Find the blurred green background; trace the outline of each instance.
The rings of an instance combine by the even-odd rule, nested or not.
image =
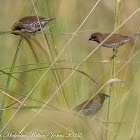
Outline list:
[[[129,139],[132,133],[133,139],[139,140],[140,131],[139,130],[139,120],[140,85],[139,87],[140,79],[140,57],[139,52],[115,77],[126,82],[124,83],[118,82],[106,85],[101,91],[107,94],[111,94],[109,103],[109,99],[106,100],[102,109],[94,116],[85,120],[80,118],[78,119],[72,116],[72,108],[93,96],[111,77],[113,66],[114,68],[114,74],[139,50],[140,39],[138,36],[136,43],[134,38],[126,44],[120,47],[116,57],[113,63],[107,63],[101,62],[112,56],[112,49],[100,47],[81,65],[78,69],[89,75],[99,83],[97,84],[88,77],[76,71],[52,99],[48,104],[60,110],[57,111],[53,108],[47,107],[28,126],[24,129],[23,133],[28,133],[31,131],[50,134],[53,130],[58,134],[64,134],[69,130],[70,130],[76,133],[82,132],[81,138],[75,137],[74,139],[105,139],[112,140]],[[88,14],[97,1],[89,0],[82,0],[78,1],[74,0],[44,0],[36,1],[34,0],[35,8],[38,16],[49,18],[55,17],[57,19],[51,22],[44,31],[47,37],[46,41],[42,34],[37,34],[36,37],[39,42],[50,49],[52,59],[49,63],[44,52],[40,49],[36,43],[32,41],[33,46],[39,59],[39,63],[37,63],[30,47],[24,38],[22,41],[16,61],[15,67],[12,75],[20,80],[24,85],[13,78],[11,78],[7,93],[19,100],[23,101],[24,97],[18,93],[20,93],[24,95],[29,93],[41,77],[52,62],[58,55]],[[55,72],[51,70],[48,73],[35,90],[30,97],[35,99],[44,103],[48,100],[61,84],[70,74],[75,67],[97,46],[96,42],[87,41],[93,32],[111,33],[115,29],[133,13],[136,9],[140,8],[140,0],[126,0],[113,0],[101,0],[94,10],[57,61],[54,66]],[[32,0],[0,0],[0,69],[7,73],[9,72],[19,43],[20,37],[12,34],[3,34],[3,32],[10,31],[13,24],[24,16],[36,15],[33,6]],[[22,108],[16,115],[5,130],[20,132],[23,127],[34,117],[35,113],[33,110],[39,111],[36,107],[41,108],[42,104],[32,99],[28,99],[25,104],[32,107]],[[140,10],[116,32],[126,35],[138,32],[140,23]],[[16,101],[7,96],[4,105],[5,107],[9,106],[8,109],[3,111],[1,123],[1,127],[4,126],[20,104],[20,103],[11,104]],[[2,91],[5,91],[8,75],[2,72],[0,74],[0,87]],[[0,91],[0,102],[2,107],[2,105],[4,94]],[[107,120],[108,110],[109,112],[109,120]],[[31,137],[27,137],[24,139],[31,139]],[[87,126],[88,121],[91,127]],[[73,137],[70,137],[66,139],[73,139]],[[99,121],[95,121],[97,117]],[[69,69],[62,69],[64,68],[71,68]],[[64,126],[63,128],[60,124]]]

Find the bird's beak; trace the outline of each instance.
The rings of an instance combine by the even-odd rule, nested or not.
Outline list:
[[[90,38],[88,39],[94,41],[94,39],[92,38]]]
[[[105,96],[105,100],[107,97],[111,97],[110,96],[106,94]]]

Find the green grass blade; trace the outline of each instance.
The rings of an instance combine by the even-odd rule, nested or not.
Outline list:
[[[10,73],[12,73],[14,69],[15,64],[17,59],[18,53],[19,52],[22,40],[22,38],[21,38],[18,45],[15,55],[13,61],[10,71]],[[7,90],[9,87],[11,79],[11,75],[7,77],[9,78],[7,80],[5,92],[7,93]],[[0,119],[1,117],[0,122],[0,129],[2,129],[2,121],[3,111],[0,111]],[[2,110],[4,107],[6,98],[6,94],[5,96],[4,94],[2,104]]]

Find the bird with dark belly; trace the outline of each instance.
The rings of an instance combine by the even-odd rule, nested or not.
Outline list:
[[[91,101],[87,100],[81,104],[74,108],[74,110],[79,112],[79,113],[84,115],[87,116],[92,116],[96,114],[102,107],[105,99],[110,96],[108,95],[103,93],[99,93],[97,94],[92,98],[94,99],[89,100]]]
[[[134,33],[136,34],[126,35],[118,34],[114,34],[107,39],[102,45],[104,47],[113,48],[114,52],[113,56],[111,56],[110,60],[114,58],[115,57],[117,52],[118,52],[117,48],[118,48],[122,45],[126,43],[131,39],[137,36],[140,36],[140,33]],[[101,43],[111,34],[109,33],[105,33],[105,34],[97,32],[95,33],[93,33],[89,39],[90,40],[95,41],[100,44]]]

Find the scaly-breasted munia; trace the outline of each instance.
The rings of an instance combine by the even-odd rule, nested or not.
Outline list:
[[[81,104],[74,108],[74,110],[80,112],[78,113],[83,114],[87,116],[92,116],[96,114],[102,107],[105,99],[110,96],[108,95],[103,93],[99,93],[97,94],[92,98],[94,99],[89,100],[91,101],[87,100]]]
[[[114,34],[107,39],[102,45],[104,47],[113,48],[114,52],[113,57],[112,55],[111,59],[115,57],[117,52],[118,52],[117,48],[118,48],[122,45],[126,43],[131,39],[137,36],[137,35],[140,36],[140,33],[134,33],[136,34],[126,35],[118,34]],[[103,42],[101,41],[103,41],[111,34],[109,33],[105,33],[105,34],[97,32],[95,33],[93,33],[89,39],[90,40],[98,42],[99,44]]]
[[[40,16],[39,15],[37,19],[37,16],[27,16],[25,17],[24,17],[15,23],[12,27],[12,31],[19,30],[24,31],[30,33],[34,33],[41,30],[40,25],[41,25],[42,28],[49,22],[52,20],[55,20],[55,18],[46,19],[46,18]],[[40,23],[38,22],[40,21]],[[39,21],[38,20],[39,18]]]

